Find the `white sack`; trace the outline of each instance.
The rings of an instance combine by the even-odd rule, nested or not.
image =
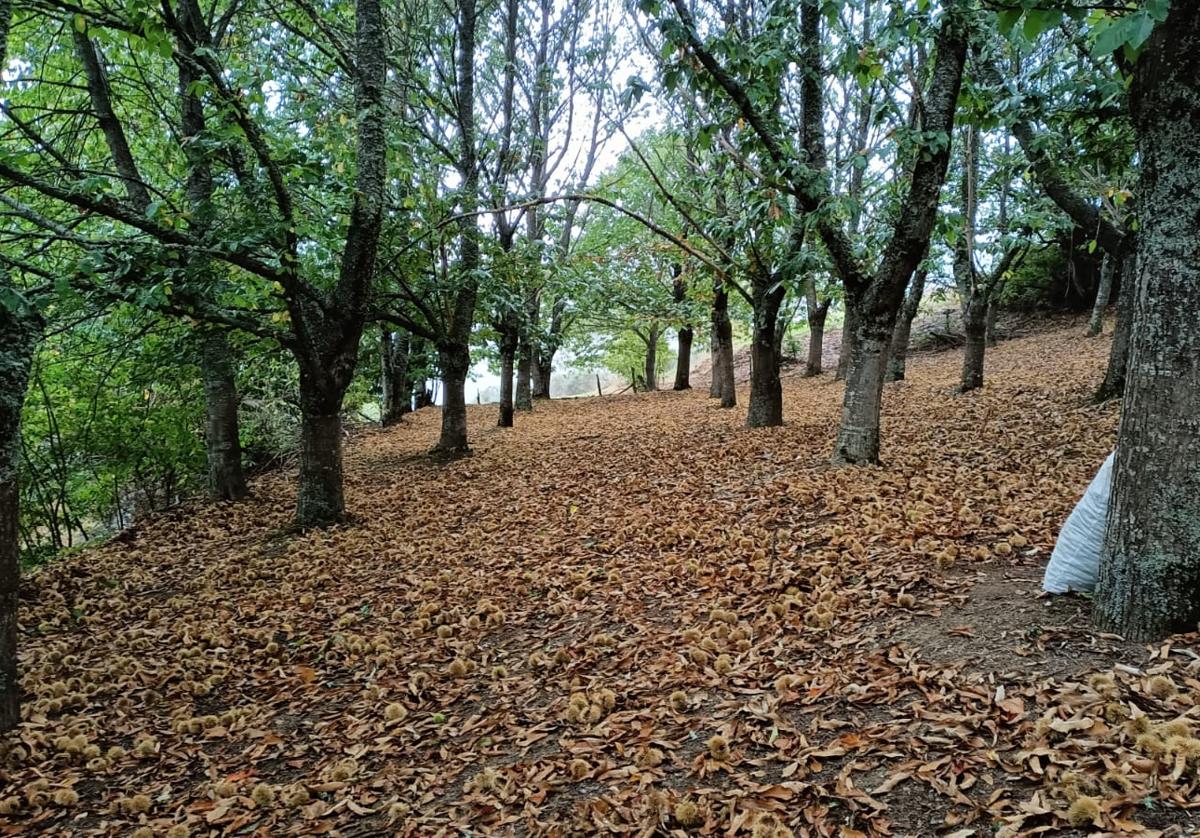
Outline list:
[[[1043,589],[1049,593],[1090,592],[1096,587],[1106,524],[1107,510],[1111,489],[1114,454],[1109,455],[1088,487],[1083,497],[1070,514],[1061,530],[1043,578]]]

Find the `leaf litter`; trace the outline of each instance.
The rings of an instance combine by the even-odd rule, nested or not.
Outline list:
[[[1144,648],[1086,628],[1086,602],[1045,605],[1035,587],[1059,526],[1113,443],[1117,408],[1088,403],[1108,349],[1071,322],[994,348],[984,391],[956,396],[957,354],[918,356],[884,398],[884,466],[836,469],[827,464],[842,392],[832,379],[785,378],[786,427],[750,431],[698,391],[540,403],[512,429],[495,429],[493,409],[471,408],[474,456],[444,465],[422,456],[436,438],[439,413],[426,409],[397,429],[360,434],[347,445],[346,481],[354,523],[324,531],[289,533],[294,474],[265,475],[244,505],[188,505],[150,519],[107,544],[60,560],[23,581],[21,623],[26,720],[2,745],[0,833],[140,836],[570,834],[818,836],[1109,834],[1188,835],[1200,824],[1200,658],[1194,633]]]

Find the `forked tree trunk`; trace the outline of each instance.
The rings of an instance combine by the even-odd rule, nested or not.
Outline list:
[[[465,383],[469,365],[469,347],[464,344],[445,344],[439,347],[439,365],[441,370],[443,387],[442,422],[440,438],[433,451],[443,455],[457,456],[469,453],[465,393]]]
[[[747,419],[747,427],[775,427],[783,424],[782,390],[779,374],[780,357],[777,351],[776,330],[778,326],[778,313],[786,291],[779,285],[772,291],[767,290],[771,283],[767,280],[754,289],[754,328],[751,347],[751,388]]]
[[[876,462],[878,458],[880,431],[880,415],[884,366],[892,333],[892,325],[886,317],[876,316],[872,318],[855,317],[856,332],[851,344],[852,350],[846,381],[842,417],[833,457],[834,463],[857,464]]]
[[[227,333],[222,328],[204,328],[200,335],[201,362],[200,366],[204,382],[206,410],[205,441],[209,495],[214,500],[237,501],[247,496],[247,488],[242,462],[238,420],[238,402],[234,372],[233,353]]]
[[[984,380],[984,369],[986,346],[986,324],[987,304],[977,292],[964,306],[963,315],[963,324],[965,339],[963,362],[960,380],[960,392],[966,392],[983,387]]]
[[[841,343],[837,368],[835,375],[835,380],[845,380],[848,374],[849,367],[853,356],[857,330],[855,310],[847,301],[841,337]]]
[[[823,354],[824,332],[827,316],[831,301],[827,300],[808,310],[808,322],[810,333],[809,345],[805,373],[806,377],[812,377],[821,375],[823,371]]]
[[[1124,391],[1135,304],[1136,252],[1132,250],[1122,258],[1121,281],[1118,293],[1117,315],[1105,377],[1093,398],[1097,402],[1103,402],[1122,397]]]
[[[41,319],[35,314],[17,312],[11,304],[0,304],[0,732],[10,730],[20,722],[20,687],[17,663],[18,641],[18,608],[20,565],[19,532],[19,482],[20,420],[33,356],[41,335]],[[0,23],[7,27],[8,19],[6,13],[0,19]]]
[[[1097,290],[1088,327],[1088,336],[1097,336],[1102,332],[1103,315],[1108,303],[1111,293],[1115,271],[1115,261],[1112,256],[1106,254],[1104,258]]]
[[[673,389],[677,391],[690,389],[690,365],[694,335],[694,330],[690,325],[678,329],[678,352],[675,381]]]
[[[911,326],[920,307],[928,271],[921,267],[915,272],[906,294],[905,301],[893,331],[885,377],[885,381],[899,381],[905,378],[907,357],[911,336]]]
[[[1193,134],[1200,119],[1200,79],[1195,72],[1195,56],[1200,53],[1200,4],[1175,1],[1165,22],[1155,28],[1135,68],[1132,101],[1140,169],[1136,272],[1123,273],[1123,284],[1136,285],[1132,336],[1105,541],[1093,613],[1099,627],[1138,641],[1153,641],[1178,631],[1195,631],[1200,613],[1200,423],[1200,320],[1195,313],[1200,302],[1200,149]]]

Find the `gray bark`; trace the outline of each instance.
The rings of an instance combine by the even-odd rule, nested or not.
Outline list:
[[[728,313],[728,291],[719,279],[715,288],[711,312],[712,318],[712,335],[714,347],[710,396],[719,398],[722,409],[736,407],[736,397],[733,358],[732,326]]]
[[[465,390],[465,379],[470,366],[469,343],[478,289],[476,274],[480,264],[480,252],[478,222],[473,213],[479,202],[479,170],[476,145],[475,113],[475,65],[477,22],[477,0],[458,0],[458,35],[456,115],[459,131],[459,159],[455,162],[462,180],[460,207],[463,216],[459,221],[460,249],[457,283],[451,318],[445,336],[437,345],[444,389],[441,435],[434,451],[441,455],[457,456],[468,453]]]
[[[239,435],[238,410],[239,405],[235,382],[234,355],[227,332],[221,328],[206,327],[201,330],[199,337],[201,348],[201,371],[204,382],[206,411],[205,440],[208,474],[209,496],[216,500],[236,501],[245,498],[248,491],[242,464],[242,452]]]
[[[1088,327],[1088,336],[1098,336],[1102,332],[1103,315],[1109,301],[1115,270],[1115,259],[1107,253],[1104,257],[1097,290]]]
[[[382,395],[381,424],[386,427],[399,422],[404,415],[410,412],[413,386],[410,373],[411,367],[411,336],[406,332],[391,333],[385,328],[381,334],[382,382]]]
[[[299,297],[289,299],[293,324],[300,338],[294,351],[300,368],[301,446],[297,523],[300,527],[325,526],[345,519],[345,507],[342,480],[340,413],[343,398],[356,370],[358,348],[366,316],[382,223],[386,159],[383,90],[386,75],[384,28],[379,0],[356,0],[356,65],[355,108],[358,118],[355,155],[357,164],[354,197],[336,284],[322,303]]]
[[[751,387],[747,418],[747,427],[770,427],[783,425],[782,389],[779,374],[780,361],[775,333],[778,326],[778,313],[786,292],[774,276],[763,276],[755,279],[752,290],[754,326],[751,347]]]
[[[460,456],[469,452],[465,392],[465,382],[469,366],[469,347],[465,344],[442,344],[438,350],[443,392],[442,421],[439,441],[434,450],[437,454],[447,456]]]
[[[826,247],[847,288],[848,305],[856,318],[840,428],[832,459],[836,463],[877,463],[879,455],[879,429],[884,361],[907,283],[926,252],[937,211],[938,199],[948,166],[956,104],[961,84],[969,36],[966,5],[954,2],[946,8],[937,39],[936,56],[929,87],[924,96],[923,132],[945,137],[945,143],[921,156],[913,165],[910,184],[889,241],[873,275],[867,277],[849,249],[844,236],[819,224]]]
[[[644,382],[646,391],[658,391],[657,376],[657,345],[661,333],[657,327],[651,326],[648,330],[647,335],[643,336],[647,346],[644,364]]]
[[[527,337],[523,336],[520,340],[517,353],[516,378],[514,400],[514,406],[516,410],[527,411],[532,409],[532,389],[534,373],[534,365],[533,348]]]
[[[841,335],[838,362],[835,374],[835,380],[846,380],[853,353],[856,333],[856,314],[847,301]]]
[[[810,305],[808,309],[808,321],[810,336],[805,371],[807,378],[821,375],[823,371],[823,350],[825,325],[831,300],[827,300],[814,306]]]
[[[920,307],[928,271],[924,268],[920,268],[915,272],[906,294],[905,301],[893,331],[886,374],[886,381],[899,381],[905,378],[907,357],[911,336],[911,326]]]
[[[1117,314],[1105,376],[1094,396],[1095,402],[1102,402],[1123,397],[1135,305],[1137,260],[1135,240],[1130,236],[1130,247],[1122,257],[1120,270],[1121,280],[1118,292]]]
[[[41,337],[42,320],[35,310],[23,306],[9,307],[0,302],[0,732],[10,730],[20,722],[20,687],[17,663],[18,639],[18,605],[20,570],[19,529],[20,486],[18,476],[20,453],[20,422],[33,356]],[[0,21],[7,25],[8,14],[1,14]],[[0,277],[0,281],[7,283],[7,277]],[[6,13],[8,9],[0,8],[0,13]]]
[[[1141,171],[1138,190],[1139,214],[1136,273],[1124,275],[1124,281],[1136,286],[1132,334],[1105,542],[1094,606],[1094,618],[1100,627],[1138,641],[1155,640],[1177,631],[1195,631],[1200,613],[1200,394],[1200,319],[1195,315],[1200,298],[1200,149],[1194,131],[1200,120],[1200,78],[1195,71],[1195,56],[1200,53],[1200,4],[1173,2],[1166,21],[1156,26],[1136,65],[1131,95]]]

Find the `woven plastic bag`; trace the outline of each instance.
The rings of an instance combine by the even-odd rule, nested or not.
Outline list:
[[[1094,589],[1097,581],[1106,525],[1108,505],[1111,489],[1115,453],[1108,456],[1088,487],[1083,497],[1071,512],[1061,530],[1044,575],[1042,588],[1049,593],[1089,592]]]

